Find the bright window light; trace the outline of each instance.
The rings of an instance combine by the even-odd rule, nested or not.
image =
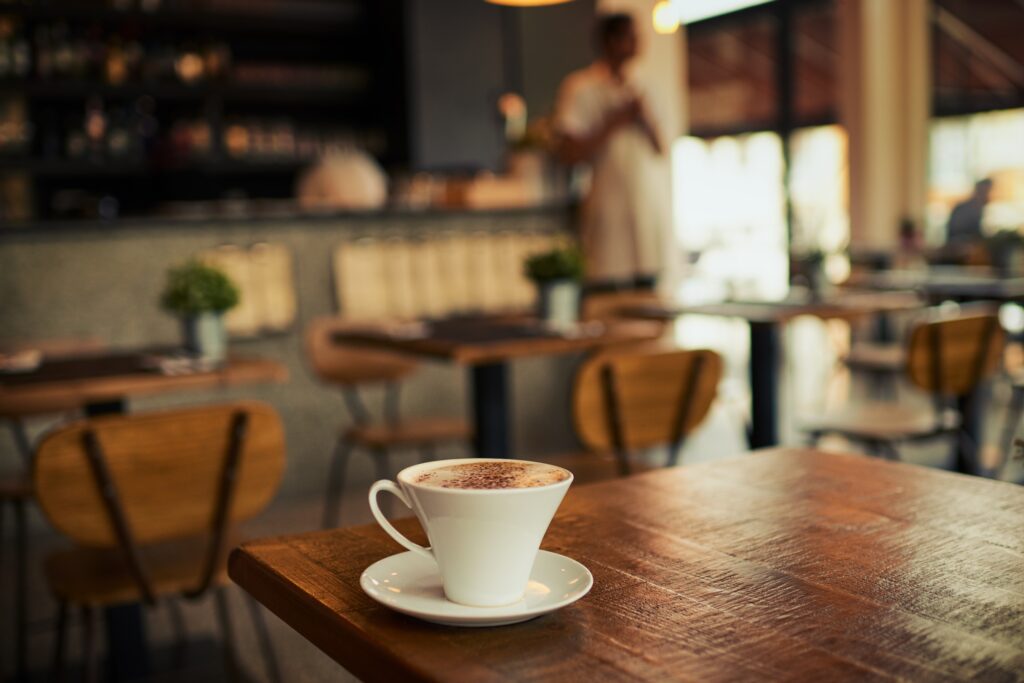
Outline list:
[[[752,6],[764,4],[773,0],[671,0],[676,9],[680,23],[687,24]]]

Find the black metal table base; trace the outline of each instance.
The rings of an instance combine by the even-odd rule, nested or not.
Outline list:
[[[511,457],[512,448],[509,421],[510,392],[507,363],[498,362],[473,366],[471,372],[471,389],[473,408],[475,457],[506,458]]]
[[[750,379],[751,401],[751,421],[748,437],[750,447],[754,449],[771,447],[778,444],[778,423],[777,404],[779,388],[778,366],[780,354],[779,325],[773,322],[750,321]]]

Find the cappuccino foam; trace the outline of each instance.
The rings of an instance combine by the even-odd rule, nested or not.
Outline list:
[[[487,490],[532,488],[550,485],[569,479],[570,473],[559,467],[540,463],[487,461],[440,466],[422,473],[415,478],[414,483],[426,486],[454,489],[483,489]]]

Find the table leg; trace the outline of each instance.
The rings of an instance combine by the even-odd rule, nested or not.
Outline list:
[[[104,617],[108,648],[108,679],[115,681],[145,678],[151,671],[143,610],[140,604],[134,603],[105,608]],[[92,416],[111,414],[122,414],[127,412],[127,402],[123,399],[89,404],[84,407],[85,415]]]
[[[775,446],[778,442],[777,425],[777,406],[779,393],[778,362],[780,355],[779,333],[778,324],[774,322],[750,321],[750,374],[751,396],[751,427],[748,436],[751,449]]]
[[[474,439],[475,453],[476,457],[503,458],[511,457],[511,436],[509,430],[509,399],[508,366],[503,361],[473,366],[471,382],[474,428]]]

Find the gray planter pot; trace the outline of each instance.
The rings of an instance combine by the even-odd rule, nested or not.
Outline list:
[[[185,349],[203,360],[220,363],[225,360],[227,349],[227,338],[223,315],[219,312],[206,312],[191,316],[182,317],[183,340]]]
[[[575,280],[556,280],[537,283],[538,295],[538,317],[546,323],[555,328],[564,328],[571,327],[579,321],[580,297],[581,290],[579,282]]]

